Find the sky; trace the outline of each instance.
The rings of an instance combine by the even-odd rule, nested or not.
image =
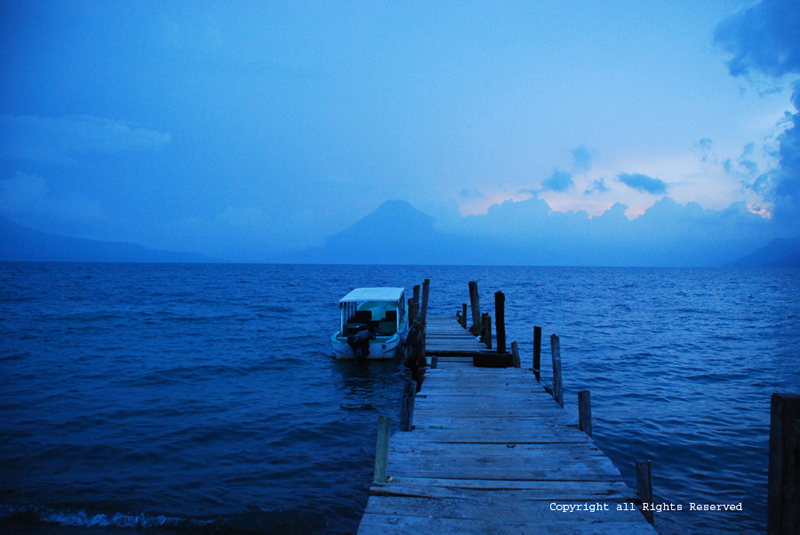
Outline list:
[[[650,212],[650,219],[672,207],[662,224],[678,233],[694,233],[735,212],[740,222],[719,232],[752,235],[751,247],[763,245],[772,237],[800,235],[800,5],[788,0],[631,1],[343,2],[45,2],[13,0],[0,4],[0,217],[43,231],[96,239],[132,242],[159,249],[193,251],[228,260],[269,261],[279,252],[317,246],[390,200],[403,200],[435,218],[440,229],[456,233],[524,232],[533,213],[559,221],[588,220],[573,237],[577,247],[599,229],[642,249],[659,245],[646,231],[633,235],[620,229]]]

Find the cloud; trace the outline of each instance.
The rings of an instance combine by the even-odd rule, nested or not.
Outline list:
[[[629,187],[643,193],[649,193],[654,195],[665,194],[669,185],[661,180],[656,178],[652,178],[642,174],[631,174],[623,173],[617,176],[617,180],[618,180]]]
[[[564,192],[575,186],[574,182],[571,174],[564,171],[556,170],[553,174],[542,183],[543,191],[547,191],[549,190],[557,192]]]
[[[590,170],[592,166],[592,157],[588,148],[584,144],[573,151],[573,156],[575,161],[575,165],[579,172],[584,172],[584,173]]]
[[[727,64],[731,75],[748,77],[753,73],[758,73],[779,79],[787,75],[800,75],[800,39],[797,32],[800,27],[800,4],[795,0],[765,0],[736,14],[722,22],[715,30],[715,42],[734,56]],[[778,166],[771,172],[759,176],[750,188],[764,193],[766,199],[773,204],[776,220],[794,227],[800,218],[800,113],[789,114],[789,126],[778,138]],[[800,82],[795,81],[792,87],[793,91],[792,103],[796,110],[800,109]]]
[[[161,148],[171,141],[170,134],[134,127],[125,122],[89,116],[71,116],[63,118],[0,115],[0,157],[52,163],[63,165],[71,165],[77,163],[76,157],[81,154],[96,152],[112,154],[138,150],[153,150]]]
[[[479,199],[485,196],[477,189],[473,190],[465,188],[460,191],[459,195],[463,198],[468,199]]]
[[[605,184],[605,177],[600,177],[599,179],[593,180],[589,188],[588,188],[583,192],[588,195],[595,192],[601,193],[609,191],[609,188]]]
[[[616,203],[599,216],[591,217],[584,211],[553,211],[545,200],[534,197],[523,201],[507,201],[491,206],[485,215],[468,216],[449,229],[451,237],[440,249],[450,251],[443,261],[459,263],[484,262],[489,258],[498,264],[540,265],[716,266],[733,261],[762,246],[775,237],[775,228],[768,220],[750,211],[744,202],[734,203],[722,210],[704,209],[696,202],[681,204],[668,197],[662,198],[637,218],[629,219],[626,215],[627,205]],[[452,244],[481,243],[470,255]]]
[[[716,43],[734,56],[726,63],[732,76],[747,76],[753,71],[776,77],[800,71],[800,40],[797,35],[800,24],[800,4],[795,0],[764,0],[745,10],[739,12],[719,24],[715,31],[714,38]]]

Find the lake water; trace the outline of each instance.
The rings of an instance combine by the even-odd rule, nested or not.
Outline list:
[[[505,291],[508,340],[519,340],[524,366],[531,367],[533,324],[543,326],[543,363],[549,362],[549,334],[560,335],[567,409],[576,413],[577,390],[591,389],[594,439],[634,487],[635,460],[652,459],[655,503],[682,504],[685,510],[655,514],[660,534],[762,533],[765,529],[770,394],[800,391],[800,270],[558,268],[0,263],[0,528],[30,533],[133,533],[132,527],[151,527],[153,532],[310,533],[354,533],[369,494],[377,417],[388,414],[397,424],[406,370],[397,362],[373,362],[361,367],[333,360],[328,338],[338,325],[338,298],[358,286],[411,286],[431,278],[430,315],[453,315],[468,298],[468,280],[478,280],[483,307],[493,314],[493,291]],[[742,512],[690,512],[689,503],[741,503]]]

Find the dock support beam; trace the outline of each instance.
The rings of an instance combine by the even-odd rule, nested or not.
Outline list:
[[[478,292],[477,281],[469,281],[470,304],[471,304],[473,326],[472,324],[472,334],[477,337],[481,331],[481,317]]]
[[[582,390],[578,392],[579,422],[579,428],[583,431],[590,437],[592,437],[591,403],[590,394],[590,390]]]
[[[422,300],[420,317],[423,324],[425,324],[427,316],[427,312],[430,290],[430,279],[425,279],[423,283],[422,292]]]
[[[768,508],[767,535],[784,535],[800,533],[800,470],[800,409],[800,395],[773,393],[771,400],[771,419],[769,445],[768,486]]]
[[[506,353],[506,343],[504,317],[504,309],[505,297],[502,291],[497,291],[495,294],[495,319],[496,329],[497,351],[499,353]]]
[[[645,505],[647,503],[647,508],[643,507],[642,512],[647,521],[651,524],[655,523],[652,509],[653,499],[651,469],[651,461],[636,461],[637,492]]]
[[[375,461],[374,476],[373,483],[385,483],[387,475],[388,451],[389,439],[391,427],[391,419],[383,416],[379,416],[377,430],[376,454]]]
[[[561,366],[560,343],[558,335],[553,334],[551,337],[551,352],[553,368],[553,396],[555,400],[562,407],[564,406],[562,380]]]
[[[401,419],[400,430],[407,432],[413,430],[413,419],[415,399],[416,391],[417,389],[415,381],[408,381],[405,386],[403,394],[401,409]]]
[[[534,325],[533,338],[533,372],[537,381],[537,382],[541,380],[540,375],[540,366],[541,344],[542,328]]]
[[[513,341],[511,344],[511,350],[514,368],[521,368],[521,362],[518,347],[517,341]]]

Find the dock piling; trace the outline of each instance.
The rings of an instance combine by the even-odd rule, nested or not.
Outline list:
[[[487,349],[492,349],[493,340],[492,329],[492,325],[491,316],[485,312],[483,321],[484,325],[484,340],[483,340],[486,345]]]
[[[464,329],[468,328],[467,327],[467,305],[466,303],[462,303],[462,307],[461,324]]]
[[[551,351],[553,370],[553,396],[562,408],[564,406],[562,380],[561,366],[560,343],[558,335],[553,334],[551,337]]]
[[[388,451],[391,426],[391,419],[384,416],[379,416],[377,430],[376,453],[373,483],[385,483],[387,474]]]
[[[521,362],[518,347],[517,341],[513,341],[511,344],[511,349],[514,367],[519,369],[521,366]]]
[[[473,325],[472,326],[472,333],[475,337],[479,335],[481,330],[481,317],[477,281],[469,281],[470,305],[471,303]]]
[[[540,375],[540,366],[541,344],[542,328],[534,325],[533,350],[533,370],[536,380],[539,381],[541,380]]]
[[[495,319],[496,329],[497,351],[499,353],[506,353],[506,343],[504,317],[504,309],[505,297],[502,291],[497,291],[495,294]]]
[[[427,317],[427,311],[429,298],[430,288],[430,279],[425,279],[423,283],[422,292],[422,300],[420,317],[424,325]]]
[[[642,512],[647,521],[651,524],[655,523],[651,506],[653,502],[651,470],[651,461],[636,461],[637,485],[637,492],[644,503],[648,504],[648,508],[643,507]]]
[[[583,431],[590,437],[592,437],[591,403],[590,392],[589,390],[582,390],[578,392],[579,422],[579,428]]]
[[[415,400],[417,387],[415,381],[407,381],[404,388],[401,409],[401,419],[400,430],[407,432],[413,430],[413,417]]]
[[[773,393],[771,400],[771,415],[769,445],[768,486],[768,508],[767,535],[784,535],[800,533],[800,470],[800,409],[800,395]]]

